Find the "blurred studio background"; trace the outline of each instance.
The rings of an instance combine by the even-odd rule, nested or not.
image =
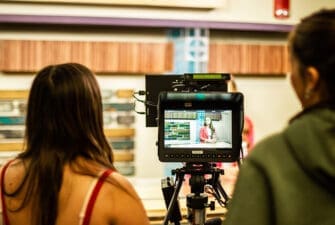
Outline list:
[[[164,165],[158,161],[156,145],[158,128],[145,126],[145,116],[134,113],[132,106],[133,100],[130,91],[145,90],[145,74],[179,74],[191,72],[207,72],[230,73],[234,75],[238,90],[245,94],[245,112],[254,122],[255,142],[266,136],[281,129],[288,119],[301,108],[289,86],[287,75],[290,71],[286,49],[287,34],[291,29],[303,16],[323,7],[335,7],[335,2],[331,0],[308,1],[302,0],[283,1],[279,0],[188,0],[173,1],[163,0],[150,1],[128,0],[50,0],[1,0],[0,5],[0,128],[0,148],[3,158],[20,149],[20,134],[22,134],[24,115],[24,103],[34,74],[46,64],[74,61],[85,64],[96,72],[104,97],[106,134],[110,137],[117,156],[118,166],[123,169],[126,175],[140,177],[164,177]],[[144,105],[136,102],[136,111],[144,111]],[[286,8],[287,14],[279,12],[276,8]]]

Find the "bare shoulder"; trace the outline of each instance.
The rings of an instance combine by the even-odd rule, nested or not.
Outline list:
[[[6,189],[9,193],[10,192],[16,189],[21,182],[25,175],[25,164],[22,160],[18,159],[15,159],[5,163],[5,165],[8,163],[10,163],[7,168],[5,172],[4,182],[5,186],[5,191]],[[4,164],[1,168],[1,173],[2,175],[4,168]]]
[[[111,178],[118,182],[121,186],[128,189],[129,187],[129,189],[133,189],[133,186],[128,179],[124,176],[117,172],[115,172],[111,174]]]
[[[103,201],[104,206],[109,205],[108,210],[108,215],[110,223],[115,225],[122,224],[136,225],[138,224],[149,225],[149,220],[143,204],[135,189],[128,179],[122,175],[114,171],[110,176],[107,181],[105,186]],[[130,212],[132,216],[128,216]]]
[[[110,175],[109,180],[111,190],[109,191],[118,192],[126,192],[123,194],[127,194],[129,195],[133,198],[140,200],[139,196],[134,187],[126,177],[117,172],[115,172]]]

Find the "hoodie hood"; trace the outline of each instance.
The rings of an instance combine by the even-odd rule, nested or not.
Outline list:
[[[296,160],[303,170],[317,182],[326,187],[328,187],[334,190],[335,186],[335,110],[328,107],[319,107],[311,109],[305,111],[293,120],[287,130],[285,137],[290,149]]]

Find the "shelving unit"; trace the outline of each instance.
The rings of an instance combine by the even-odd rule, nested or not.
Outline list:
[[[135,134],[135,127],[134,129],[135,118],[133,110],[134,104],[132,98],[133,90],[103,90],[104,120],[105,134],[113,150],[115,165],[119,171],[121,173],[125,175],[134,175],[135,171],[134,162],[135,156],[134,152],[135,144],[134,138]],[[24,149],[24,144],[23,140],[24,136],[24,128],[26,109],[28,94],[28,90],[0,90],[0,157],[3,161],[9,158],[13,157]]]

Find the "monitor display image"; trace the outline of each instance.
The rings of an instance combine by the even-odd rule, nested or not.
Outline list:
[[[164,110],[164,148],[181,148],[183,149],[188,148],[192,149],[205,148],[217,149],[232,148],[232,110]]]

